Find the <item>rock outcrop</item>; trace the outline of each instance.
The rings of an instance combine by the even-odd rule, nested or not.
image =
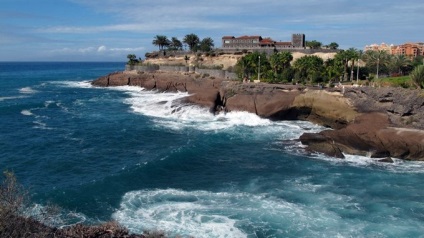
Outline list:
[[[389,161],[388,157],[393,157],[410,160],[424,160],[424,95],[422,91],[396,88],[381,88],[377,89],[368,87],[354,88],[347,88],[344,94],[336,90],[324,90],[294,85],[283,85],[244,83],[229,81],[188,73],[183,74],[164,72],[146,73],[122,72],[108,75],[93,81],[92,85],[103,86],[131,85],[144,87],[148,90],[169,91],[182,91],[187,92],[191,95],[182,100],[183,103],[192,103],[208,107],[213,114],[223,110],[228,111],[247,111],[272,120],[307,120],[331,128],[317,133],[306,133],[300,137],[300,141],[307,146],[307,150],[326,154],[334,157],[343,158],[345,153],[380,158]]]

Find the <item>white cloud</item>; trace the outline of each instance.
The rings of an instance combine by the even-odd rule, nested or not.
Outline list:
[[[145,47],[122,47],[124,48],[117,47],[113,48],[109,48],[104,45],[103,45],[96,47],[97,46],[92,46],[80,48],[76,48],[66,47],[59,49],[54,49],[50,51],[51,53],[64,54],[79,54],[83,55],[88,54],[98,54],[103,55],[101,54],[118,53],[133,52],[137,52],[145,50]]]
[[[107,47],[103,45],[101,46],[99,46],[97,50],[99,52],[103,52],[107,51]]]

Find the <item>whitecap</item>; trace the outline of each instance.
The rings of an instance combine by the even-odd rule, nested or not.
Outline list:
[[[28,207],[24,213],[26,217],[31,217],[49,226],[61,228],[78,224],[86,222],[90,220],[87,216],[81,213],[71,211],[63,210],[65,209],[56,210],[55,207],[50,206],[46,206],[36,203],[29,207]]]
[[[91,86],[91,81],[55,81],[50,83],[56,84],[63,87],[74,88],[93,88],[92,84]]]
[[[27,96],[10,96],[6,97],[0,97],[0,101],[8,100],[19,99],[23,98],[27,98]]]
[[[289,234],[296,234],[303,237],[342,236],[355,236],[364,231],[367,227],[366,223],[353,221],[348,223],[337,213],[327,209],[327,203],[332,202],[332,207],[336,209],[349,209],[353,212],[359,211],[358,204],[348,196],[331,193],[320,195],[313,192],[320,187],[314,186],[305,186],[305,181],[299,182],[295,181],[294,186],[298,183],[306,189],[306,195],[312,199],[310,204],[291,203],[269,194],[255,194],[240,192],[185,191],[174,189],[141,190],[126,193],[123,197],[119,209],[111,216],[116,220],[133,232],[139,233],[146,230],[165,230],[168,236],[197,237],[251,237],[264,236],[268,233],[276,237],[283,237]],[[331,225],[333,229],[325,229]],[[349,228],[355,226],[355,231]]]
[[[365,156],[346,154],[344,153],[345,159],[341,159],[327,156],[323,154],[316,153],[312,155],[312,157],[318,159],[327,161],[333,163],[333,164],[348,165],[356,167],[361,167],[373,169],[380,169],[389,171],[395,173],[424,173],[424,163],[421,161],[409,161],[396,158],[392,158],[393,162],[394,163],[380,162],[381,158],[373,158]]]
[[[33,113],[29,110],[22,110],[21,113],[22,115],[29,116],[33,115]]]
[[[204,131],[219,131],[237,128],[237,127],[258,128],[262,128],[254,133],[264,134],[271,133],[275,135],[277,133],[284,134],[289,139],[294,139],[310,128],[314,131],[320,131],[324,127],[316,126],[308,122],[277,122],[262,118],[252,113],[241,111],[237,111],[222,113],[215,115],[209,112],[207,108],[201,107],[197,105],[180,103],[182,98],[189,96],[187,92],[181,92],[159,93],[155,91],[149,91],[139,87],[131,86],[121,86],[119,87],[112,87],[108,89],[122,91],[127,93],[130,97],[124,100],[124,103],[130,105],[131,111],[138,114],[151,117],[155,126],[169,128],[173,130],[177,130],[194,129]]]
[[[145,230],[150,230],[165,229],[169,236],[173,236],[177,235],[199,237],[246,237],[245,233],[235,226],[237,220],[231,218],[218,209],[215,203],[222,200],[231,195],[227,194],[215,194],[204,191],[187,192],[182,190],[169,189],[165,190],[141,191],[130,192],[124,195],[119,210],[114,213],[112,217],[119,222],[130,229],[131,231],[141,233]]]
[[[20,89],[19,88],[19,92],[23,94],[33,94],[38,92],[38,91],[33,89],[30,87],[25,87]]]

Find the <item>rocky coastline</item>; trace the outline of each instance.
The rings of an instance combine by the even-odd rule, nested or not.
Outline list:
[[[130,85],[143,87],[147,90],[157,90],[163,92],[173,92],[178,91],[187,92],[191,95],[183,99],[181,103],[193,103],[209,108],[211,113],[219,113],[223,111],[247,111],[272,120],[305,120],[325,126],[330,128],[319,133],[305,133],[298,139],[305,145],[307,151],[323,153],[338,158],[344,158],[344,154],[351,154],[379,158],[384,162],[391,162],[391,157],[408,160],[424,161],[424,91],[396,88],[349,87],[325,89],[295,85],[251,83],[244,83],[232,81],[191,73],[167,72],[149,72],[124,71],[110,74],[93,81],[92,85],[102,87]]]

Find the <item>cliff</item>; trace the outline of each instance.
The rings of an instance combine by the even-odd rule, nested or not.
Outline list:
[[[154,73],[144,73],[124,72],[108,75],[95,80],[92,84],[98,86],[107,86],[130,85],[143,87],[148,90],[171,91],[185,91],[191,95],[183,99],[184,102],[197,104],[207,107],[213,114],[222,111],[247,111],[272,120],[306,120],[332,128],[315,134],[306,133],[300,137],[300,141],[307,146],[307,150],[324,153],[331,156],[343,158],[343,153],[369,156],[379,158],[393,157],[410,160],[424,160],[424,96],[422,92],[397,88],[388,88],[378,89],[365,87],[361,88],[347,88],[344,94],[336,90],[321,90],[316,88],[293,85],[282,85],[243,83],[214,78],[205,77],[189,73],[172,73],[159,71]]]

